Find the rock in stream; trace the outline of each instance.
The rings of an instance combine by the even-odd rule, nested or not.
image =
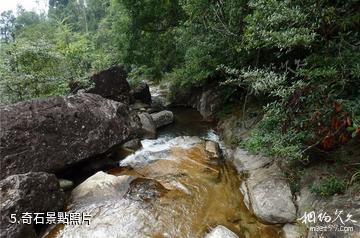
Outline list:
[[[120,238],[165,237],[199,238],[208,237],[229,237],[218,235],[231,234],[235,237],[256,237],[271,238],[278,237],[277,230],[269,226],[259,223],[247,210],[242,201],[242,196],[238,188],[240,183],[236,171],[231,164],[221,158],[215,142],[207,142],[197,137],[177,137],[172,139],[162,138],[142,141],[143,148],[121,161],[119,167],[111,170],[107,173],[99,172],[89,178],[72,191],[70,203],[68,205],[69,212],[85,212],[92,215],[90,225],[56,227],[46,237],[85,237],[116,237]],[[218,225],[222,225],[224,229],[217,228]]]
[[[254,214],[263,221],[267,223],[277,224],[278,223],[291,223],[295,221],[296,217],[296,208],[292,199],[292,195],[288,184],[283,177],[279,167],[270,158],[259,155],[253,155],[239,148],[234,152],[234,163],[239,173],[244,172],[248,174],[248,179],[242,183],[241,190],[244,194],[246,203],[249,208],[253,210]]]

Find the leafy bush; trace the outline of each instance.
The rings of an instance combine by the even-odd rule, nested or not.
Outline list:
[[[256,128],[252,130],[248,138],[241,143],[241,145],[248,150],[254,153],[260,152],[268,156],[270,156],[284,159],[299,160],[305,160],[308,158],[302,154],[302,144],[304,133],[300,134],[293,131],[289,131],[286,133],[281,132],[280,128],[269,128],[267,125],[273,124],[271,127],[276,127],[275,117],[269,118],[269,115],[266,115],[266,118],[259,123]]]
[[[244,20],[246,24],[244,41],[247,49],[254,49],[268,47],[276,47],[280,49],[292,47],[300,45],[307,45],[311,43],[315,40],[316,33],[314,32],[315,22],[311,21],[306,11],[307,6],[298,1],[270,0],[250,0],[248,4],[253,11]]]
[[[62,95],[68,90],[67,81],[65,80],[64,73],[66,70],[64,59],[61,55],[54,50],[54,46],[44,40],[40,40],[36,42],[16,41],[1,48],[0,71],[0,85],[1,103],[8,103],[15,102],[35,98],[40,98],[52,95]]]
[[[346,187],[345,183],[334,176],[330,176],[320,181],[318,185],[312,185],[310,189],[311,192],[324,197],[333,195],[339,193],[343,193],[346,188]]]
[[[231,85],[246,89],[247,89],[249,93],[257,96],[266,94],[276,96],[284,96],[283,93],[284,85],[286,82],[286,74],[280,74],[273,71],[269,69],[258,69],[260,68],[252,69],[250,68],[239,70],[222,65],[217,69],[223,71],[226,75],[227,80],[222,84],[227,85]],[[289,92],[286,93],[289,94]]]
[[[147,81],[153,76],[152,74],[152,70],[146,67],[147,66],[142,66],[140,67],[135,67],[130,71],[129,76],[129,81],[130,85],[135,86],[141,82],[142,81]]]

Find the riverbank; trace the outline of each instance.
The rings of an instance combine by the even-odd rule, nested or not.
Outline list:
[[[240,189],[244,197],[245,204],[259,219],[266,223],[283,224],[283,237],[299,238],[304,237],[339,237],[354,238],[360,236],[360,228],[357,222],[360,218],[360,192],[359,184],[354,181],[354,167],[359,166],[360,149],[360,141],[358,137],[353,139],[350,143],[337,150],[324,154],[312,154],[310,160],[304,163],[279,157],[270,157],[256,151],[248,152],[243,142],[247,139],[262,117],[262,106],[253,98],[248,98],[244,101],[234,99],[226,102],[213,100],[219,96],[220,89],[213,85],[208,87],[196,88],[184,93],[185,97],[177,97],[176,103],[182,106],[181,100],[188,102],[188,106],[195,108],[201,112],[203,116],[208,116],[217,122],[217,129],[229,152],[239,174],[241,174],[243,179]],[[345,221],[348,217],[353,218],[345,222],[339,219],[339,211]],[[313,220],[309,221],[306,214],[316,216]],[[326,214],[330,220],[320,219]],[[198,98],[202,98],[201,105],[193,101],[199,102]]]

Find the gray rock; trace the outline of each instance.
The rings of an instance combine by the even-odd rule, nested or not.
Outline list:
[[[267,157],[260,155],[253,155],[246,151],[240,148],[237,148],[234,153],[233,156],[233,161],[236,168],[239,173],[250,170],[258,169],[263,167],[271,163],[272,161],[271,157]]]
[[[58,172],[88,158],[105,152],[115,145],[119,144],[135,136],[138,123],[129,113],[127,106],[121,103],[105,99],[99,95],[89,94],[78,94],[65,97],[55,97],[42,100],[27,101],[0,107],[1,129],[0,135],[1,145],[0,151],[1,157],[0,179],[13,174],[25,173],[31,171]]]
[[[129,189],[131,181],[135,178],[131,176],[116,176],[108,174],[104,172],[100,171],[95,174],[87,179],[79,185],[71,192],[71,196],[72,206],[76,206],[80,205],[95,203],[106,198],[116,197],[120,198],[124,196]]]
[[[300,225],[295,224],[285,224],[282,229],[283,234],[283,238],[305,238],[307,235],[306,228],[301,228]]]
[[[165,86],[165,88],[162,88],[162,86],[156,85],[151,85],[150,87],[150,91],[152,99],[152,103],[151,106],[153,110],[157,112],[162,110],[170,105],[170,103],[168,100],[168,95],[170,91],[169,86]]]
[[[133,96],[136,100],[140,100],[142,102],[147,104],[151,104],[152,100],[148,84],[147,83],[142,81],[134,87],[132,88],[132,92]]]
[[[174,116],[172,112],[170,111],[165,110],[163,111],[159,111],[161,112],[151,114],[151,118],[152,117],[155,124],[156,128],[159,128],[172,123],[174,122]]]
[[[88,93],[98,94],[105,98],[117,101],[128,104],[130,103],[130,86],[127,80],[127,73],[123,66],[115,66],[105,70],[93,75],[90,80],[92,81],[94,85],[91,89],[87,90]]]
[[[219,225],[212,229],[211,232],[206,235],[205,238],[239,238],[236,234],[227,228],[221,225]]]
[[[199,103],[197,104],[196,108],[205,119],[212,119],[213,116],[214,118],[215,113],[220,109],[222,104],[224,103],[221,94],[220,94],[218,89],[210,89],[202,92]]]
[[[143,138],[150,139],[156,138],[156,126],[152,116],[148,113],[140,113],[139,116],[141,125],[141,134]]]
[[[279,168],[273,160],[267,157],[259,155],[252,155],[238,147],[233,156],[234,163],[236,168],[239,173],[245,173],[249,175],[240,188],[241,191],[244,195],[245,204],[248,208],[251,207],[255,215],[263,221],[267,223],[275,224],[280,223],[292,223],[296,218],[296,208],[292,200],[292,194],[289,186],[283,177]]]
[[[144,227],[148,227],[150,222],[155,231],[157,223],[151,203],[167,191],[160,183],[155,180],[124,175],[118,176],[112,175],[102,172],[98,172],[79,185],[71,192],[71,196],[67,207],[69,212],[81,212],[91,215],[90,226],[77,226],[67,225],[56,232],[50,228],[46,233],[52,232],[55,237],[137,237],[141,238],[144,237]]]
[[[281,175],[281,170],[274,164],[269,167],[249,171],[250,177],[246,180],[251,205],[255,215],[263,221],[267,223],[275,224],[280,223],[292,223],[296,218],[296,209],[292,200],[292,196],[289,185],[286,182]]]
[[[17,223],[13,224],[10,221],[10,215],[15,213],[18,221],[21,217],[22,213],[28,212],[29,213],[38,213],[52,211],[56,212],[62,210],[64,206],[64,202],[65,198],[63,193],[60,188],[59,183],[55,175],[41,172],[31,172],[29,173],[10,176],[0,181],[1,205],[0,209],[1,219],[0,237],[16,238],[29,237],[36,237],[35,231],[32,225],[25,224],[27,225]]]
[[[218,143],[213,141],[206,141],[205,146],[205,150],[210,153],[211,153],[212,157],[212,158],[216,158],[217,159],[221,157],[221,151],[220,147]]]
[[[247,210],[251,210],[250,200],[248,192],[247,186],[245,181],[244,181],[241,183],[240,190],[244,197],[244,202],[245,206],[249,209]]]

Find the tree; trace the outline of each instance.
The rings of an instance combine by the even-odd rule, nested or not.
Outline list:
[[[66,71],[65,60],[60,54],[56,52],[54,46],[50,44],[44,39],[41,39],[35,42],[30,42],[22,40],[18,40],[14,42],[2,47],[0,65],[0,80],[1,102],[15,102],[29,99],[46,97],[52,95],[63,95],[67,90],[67,80],[63,73]]]
[[[138,67],[145,66],[148,70],[151,77],[159,79],[163,73],[171,70],[176,64],[178,54],[175,42],[176,28],[180,23],[183,16],[183,12],[178,1],[155,0],[147,1],[144,0],[135,2],[128,0],[121,0],[120,3],[126,10],[128,20],[126,32],[128,40],[126,50],[123,54],[123,60],[126,65]]]
[[[5,43],[9,43],[13,38],[13,33],[16,19],[11,10],[7,11],[5,11],[1,13],[0,18],[0,32],[1,40],[5,42]]]

